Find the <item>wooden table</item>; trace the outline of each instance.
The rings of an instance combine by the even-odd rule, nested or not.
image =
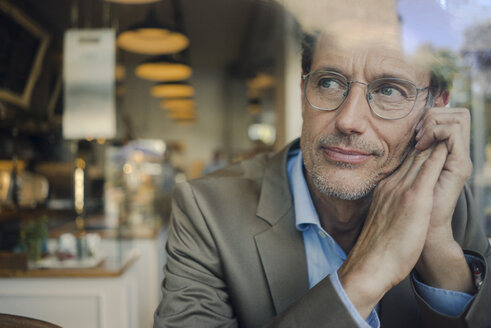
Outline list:
[[[25,270],[5,269],[0,269],[0,278],[67,278],[112,277],[117,277],[122,275],[139,257],[139,250],[134,247],[131,251],[123,255],[125,258],[120,257],[113,254],[110,257],[104,258],[100,264],[92,268],[67,268],[45,269],[29,269]]]

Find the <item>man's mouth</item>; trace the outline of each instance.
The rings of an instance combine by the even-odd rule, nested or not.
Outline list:
[[[359,164],[364,162],[370,158],[373,154],[367,152],[362,150],[342,147],[336,146],[325,146],[321,148],[329,161],[346,163],[349,164]]]

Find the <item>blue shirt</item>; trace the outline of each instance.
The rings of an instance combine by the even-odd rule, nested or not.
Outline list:
[[[303,158],[299,149],[294,149],[288,154],[287,169],[294,204],[296,229],[302,231],[306,255],[310,289],[328,275],[335,289],[357,324],[361,327],[381,327],[377,312],[378,306],[373,310],[366,320],[362,318],[346,294],[338,278],[337,272],[346,259],[346,254],[333,238],[323,229],[313,203],[303,172]],[[464,293],[439,289],[421,283],[412,276],[418,292],[433,309],[448,316],[458,316],[474,296]]]

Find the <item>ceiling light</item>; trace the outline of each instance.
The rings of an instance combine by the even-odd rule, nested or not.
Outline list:
[[[159,98],[183,98],[190,97],[194,96],[195,91],[193,86],[185,84],[171,83],[162,84],[156,85],[151,89],[151,96]]]
[[[191,67],[179,60],[174,56],[159,56],[146,61],[138,66],[136,67],[135,73],[139,78],[157,82],[172,82],[186,80],[191,76],[192,72]]]
[[[183,107],[181,108],[175,108],[171,110],[168,111],[168,117],[169,117],[175,120],[194,120],[196,117],[196,111],[194,107]]]
[[[120,34],[117,39],[117,45],[121,48],[127,51],[142,54],[156,55],[163,54],[170,54],[180,52],[189,46],[189,39],[184,34],[161,28],[139,28],[138,30],[126,31]]]
[[[116,95],[118,96],[122,96],[124,95],[126,91],[124,86],[122,85],[117,85],[116,88]]]
[[[168,113],[168,116],[173,119],[179,120],[188,119],[192,119],[196,118],[196,112],[194,111],[172,111]]]
[[[248,87],[252,89],[266,89],[271,88],[275,86],[275,80],[273,76],[268,74],[262,73],[257,74],[254,78],[248,80],[247,83]]]
[[[122,81],[125,77],[125,67],[123,65],[119,64],[115,66],[115,77],[116,81]]]
[[[143,79],[159,82],[166,81],[177,81],[186,79],[190,77],[192,73],[192,69],[188,66],[184,64],[164,63],[146,63],[138,66],[135,72],[137,76]]]
[[[248,100],[248,108],[251,114],[259,114],[261,111],[261,100],[258,98],[253,98]]]
[[[165,100],[161,101],[160,106],[162,109],[171,110],[186,109],[190,109],[190,108],[194,109],[195,105],[195,101],[192,99],[168,99],[170,100]]]
[[[196,116],[196,112],[194,108],[189,108],[191,109],[181,110],[173,110],[168,112],[168,115],[173,118],[182,117]]]
[[[115,3],[126,4],[143,4],[152,3],[160,1],[161,0],[106,0],[106,1]]]
[[[189,40],[187,36],[171,27],[165,26],[158,21],[155,11],[151,10],[143,23],[134,26],[119,35],[116,42],[119,47],[127,51],[141,54],[158,55],[177,53],[185,49],[189,46]]]

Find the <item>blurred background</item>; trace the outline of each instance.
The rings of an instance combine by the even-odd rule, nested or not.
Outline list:
[[[424,51],[438,59],[441,75],[451,86],[451,106],[468,107],[472,115],[472,155],[474,170],[470,183],[476,197],[475,209],[482,219],[483,228],[491,235],[491,5],[488,0],[372,0],[364,2],[326,1],[327,8],[292,0],[280,1],[288,11],[272,0],[0,0],[0,312],[31,317],[70,327],[151,327],[153,312],[159,300],[172,190],[175,184],[210,173],[229,164],[261,152],[278,150],[301,134],[300,47],[302,29],[317,21],[329,22],[341,17],[387,16],[399,34],[398,40],[409,56]],[[352,29],[361,36],[368,31],[361,24]]]

